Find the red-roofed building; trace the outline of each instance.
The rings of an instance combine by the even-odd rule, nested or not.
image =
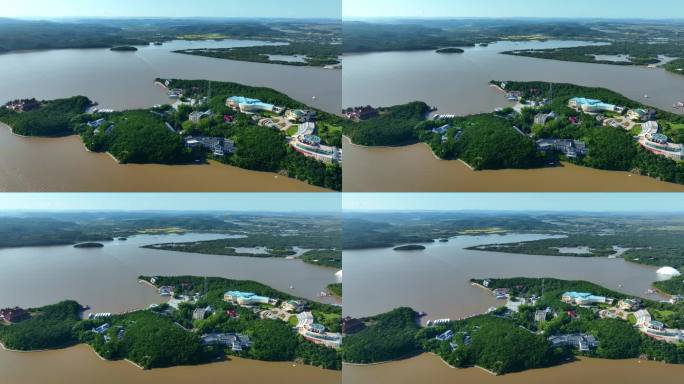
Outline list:
[[[14,323],[29,319],[31,315],[25,310],[16,306],[15,308],[8,308],[0,310],[0,319],[6,321],[10,323]]]

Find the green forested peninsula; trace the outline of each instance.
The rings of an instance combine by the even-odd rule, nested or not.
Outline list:
[[[33,108],[24,112],[20,112],[5,108],[0,107],[0,122],[4,123],[10,126],[15,134],[27,136],[40,136],[53,137],[73,135],[77,117],[81,115],[92,105],[92,101],[83,96],[76,96],[70,98],[47,101],[37,101],[33,99],[29,100]]]
[[[579,165],[606,170],[629,171],[653,177],[663,181],[684,184],[684,164],[652,153],[642,148],[633,138],[636,133],[620,128],[605,127],[593,116],[578,112],[568,107],[568,100],[574,96],[597,99],[631,109],[653,109],[662,132],[675,143],[684,143],[684,116],[649,107],[607,89],[565,84],[538,82],[506,82],[506,92],[520,92],[522,103],[537,102],[537,106],[523,105],[519,113],[510,108],[484,114],[434,120],[426,120],[427,105],[419,102],[381,109],[381,115],[358,123],[348,122],[343,130],[353,143],[372,146],[396,146],[424,142],[430,146],[434,154],[443,159],[462,159],[475,169],[535,168],[557,164],[559,159],[573,162]],[[587,143],[588,156],[572,158],[567,158],[554,152],[545,153],[538,150],[535,141],[543,138],[572,139]],[[556,116],[543,125],[535,124],[536,114],[554,112]],[[542,103],[549,93],[552,88],[552,98]],[[499,85],[502,81],[492,81],[492,85]]]
[[[268,361],[295,361],[328,369],[341,370],[341,363],[336,350],[308,342],[292,330],[291,325],[283,321],[262,319],[254,311],[224,301],[224,292],[231,290],[240,290],[283,300],[298,299],[257,282],[187,276],[154,278],[157,285],[172,286],[176,294],[197,297],[197,301],[181,303],[177,310],[165,304],[152,308],[109,317],[89,320],[80,320],[81,306],[73,300],[30,310],[32,318],[7,326],[0,325],[0,340],[7,348],[28,351],[33,350],[62,348],[79,343],[88,343],[101,356],[109,360],[128,359],[146,369],[199,364],[225,359],[227,355],[235,354],[245,358]],[[249,348],[237,352],[224,345],[202,343],[201,335],[213,333],[237,333],[247,335],[251,340]],[[337,307],[308,301],[307,306],[317,320],[333,332],[340,331],[341,309]],[[193,318],[194,308],[214,308],[203,320]],[[150,277],[141,276],[140,278],[149,281]]]
[[[609,359],[629,359],[644,355],[652,359],[669,363],[684,364],[684,346],[651,339],[637,330],[628,320],[601,318],[598,311],[561,302],[561,295],[567,291],[587,292],[612,298],[617,302],[627,296],[587,282],[550,279],[511,278],[507,279],[487,279],[488,289],[507,289],[511,298],[534,299],[534,303],[522,304],[516,312],[502,307],[491,313],[424,328],[417,326],[418,314],[409,308],[399,308],[384,314],[362,319],[366,326],[363,330],[346,337],[342,352],[344,361],[352,363],[373,363],[408,357],[421,352],[434,352],[451,365],[457,367],[479,366],[498,374],[502,374],[558,365],[571,360],[576,354]],[[684,304],[673,304],[641,300],[641,305],[657,320],[672,328],[684,328]],[[581,353],[570,346],[552,344],[550,338],[571,334],[592,336],[598,344]],[[545,309],[546,320],[539,322],[537,313]],[[609,304],[600,304],[598,309],[605,309]],[[484,284],[482,279],[473,282]]]

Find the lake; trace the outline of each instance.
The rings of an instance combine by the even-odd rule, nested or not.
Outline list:
[[[89,305],[97,312],[120,312],[136,309],[146,308],[150,305],[164,301],[152,287],[138,282],[138,276],[167,276],[188,275],[218,277],[242,280],[253,280],[290,294],[324,302],[335,302],[334,298],[318,298],[319,293],[330,283],[338,282],[334,269],[307,264],[299,260],[287,260],[283,258],[262,258],[207,255],[147,249],[139,246],[159,243],[196,241],[218,239],[226,236],[212,234],[187,234],[183,235],[148,235],[134,236],[125,241],[117,240],[103,242],[104,248],[76,248],[70,246],[29,247],[0,249],[0,304],[1,308],[14,306],[35,307],[50,304],[67,299],[73,299],[85,305]]]
[[[204,382],[224,383],[229,378],[230,383],[248,384],[274,382],[287,383],[304,383],[337,384],[341,382],[341,372],[328,370],[286,362],[266,362],[236,358],[224,362],[195,366],[186,366],[142,371],[126,361],[103,361],[87,345],[80,345],[66,349],[54,351],[23,353],[8,352],[0,349],[0,370],[3,384],[48,383],[84,383],[95,382],[101,384],[148,384],[152,383],[181,384]]]
[[[343,107],[363,105],[388,106],[420,100],[438,108],[440,113],[461,115],[490,112],[497,108],[511,105],[504,97],[489,87],[490,80],[544,81],[603,87],[613,90],[635,100],[670,111],[678,112],[672,108],[673,103],[684,100],[684,76],[668,72],[661,68],[568,62],[504,55],[499,52],[514,50],[555,48],[587,45],[591,43],[577,41],[534,41],[530,42],[497,42],[485,47],[466,48],[463,54],[438,54],[433,51],[391,52],[345,55],[343,59]]]
[[[258,41],[236,40],[217,41],[172,41],[160,46],[140,46],[137,52],[114,52],[107,49],[73,49],[19,52],[0,55],[0,103],[19,98],[35,97],[39,99],[50,99],[82,95],[100,103],[101,108],[124,109],[143,108],[171,101],[160,87],[154,84],[154,78],[200,79],[235,82],[253,86],[264,86],[273,88],[311,106],[333,113],[339,113],[341,105],[341,70],[245,62],[173,53],[174,49],[223,48],[265,45],[270,43]]]
[[[410,384],[418,382],[441,384],[461,383],[466,384],[544,384],[552,383],[563,384],[588,383],[632,383],[655,382],[662,384],[679,384],[684,376],[684,365],[672,365],[649,361],[630,360],[611,360],[583,358],[576,362],[550,368],[530,370],[518,373],[507,374],[503,376],[494,376],[478,368],[458,369],[450,368],[435,355],[424,354],[411,359],[371,366],[344,366],[343,384]]]
[[[526,241],[548,238],[550,236],[530,234],[506,234],[479,236],[458,236],[445,243],[440,242],[425,244],[427,250],[397,252],[390,248],[344,251],[343,264],[346,277],[344,289],[344,313],[349,316],[360,317],[382,313],[403,306],[411,307],[417,311],[424,311],[428,314],[423,320],[443,318],[456,318],[484,312],[491,306],[502,306],[506,302],[496,300],[488,291],[470,284],[470,278],[545,277],[572,280],[586,280],[626,294],[660,300],[659,296],[646,294],[652,283],[661,278],[656,273],[657,267],[629,263],[622,259],[596,258],[560,256],[541,256],[469,250],[463,248],[477,245]]]

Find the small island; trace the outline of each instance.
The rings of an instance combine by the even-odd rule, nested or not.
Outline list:
[[[395,251],[409,251],[420,250],[424,250],[427,248],[426,247],[422,245],[410,244],[408,245],[398,246],[393,249]]]
[[[110,48],[111,51],[120,52],[131,52],[138,51],[138,48],[133,46],[116,46],[118,47],[114,47]]]
[[[72,247],[76,248],[100,248],[104,247],[104,244],[95,242],[85,242],[87,243],[82,243],[76,244]]]
[[[437,49],[436,52],[436,53],[441,54],[457,54],[464,53],[464,50],[460,48],[453,47],[450,47],[446,48]]]

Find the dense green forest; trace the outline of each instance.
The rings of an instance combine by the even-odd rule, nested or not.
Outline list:
[[[254,62],[298,66],[323,66],[339,64],[339,57],[341,54],[341,46],[328,44],[296,43],[292,43],[285,45],[268,45],[249,47],[223,48],[211,49],[194,49],[178,50],[173,52],[178,53],[233,60],[237,60]],[[290,60],[285,60],[269,57],[273,55],[286,56],[297,56],[302,58],[302,61]]]
[[[382,362],[411,356],[421,352],[421,346],[416,336],[420,328],[418,322],[416,312],[409,308],[398,308],[390,312],[367,318],[362,319],[366,326],[363,330],[345,337],[343,347],[341,352],[343,360],[350,363],[367,363]]]
[[[379,109],[379,116],[363,121],[356,123],[348,123],[344,128],[344,133],[355,144],[370,146],[396,146],[416,143],[419,140],[414,129],[417,124],[425,119],[430,107],[426,104],[422,102],[413,102],[408,104]]]
[[[332,283],[334,284],[329,284],[326,288],[333,294],[339,298],[343,297],[343,288],[342,283]]]
[[[81,305],[74,301],[64,301],[57,304],[30,309],[31,318],[9,326],[0,325],[0,341],[9,349],[26,351],[64,348],[75,344],[79,341],[73,327],[80,321]]]
[[[75,123],[74,119],[85,112],[87,108],[91,106],[92,102],[87,98],[83,96],[76,96],[70,98],[47,101],[42,101],[38,108],[24,112],[17,112],[4,108],[0,108],[0,121],[12,127],[13,132],[20,135],[29,136],[42,136],[53,137],[70,135],[74,133]]]

